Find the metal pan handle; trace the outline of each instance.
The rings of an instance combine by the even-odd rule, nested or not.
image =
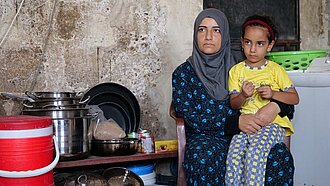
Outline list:
[[[20,96],[9,93],[2,92],[1,94],[0,92],[0,95],[11,98],[14,98],[22,100],[26,100],[30,102],[35,102],[35,100],[29,97],[24,96]]]
[[[40,99],[41,97],[36,95],[33,93],[29,91],[26,91],[25,94],[29,97],[33,99]]]
[[[85,100],[79,101],[79,104],[85,104],[90,98],[90,96],[88,96]]]

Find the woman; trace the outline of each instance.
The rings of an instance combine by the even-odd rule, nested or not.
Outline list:
[[[227,131],[236,133],[238,128],[244,132],[252,134],[259,130],[261,125],[271,121],[279,111],[279,106],[275,103],[270,105],[274,112],[265,113],[263,118],[259,118],[253,115],[249,115],[239,116],[237,111],[230,108],[227,83],[228,79],[228,71],[236,63],[231,54],[229,30],[227,18],[221,11],[212,8],[203,10],[197,17],[194,25],[193,48],[192,55],[172,73],[173,98],[172,99],[177,115],[184,117],[186,128],[186,145],[185,160],[184,164],[186,173],[186,180],[188,185],[225,185],[226,157],[231,138],[225,131],[225,125],[230,127]],[[272,148],[267,160],[266,177],[265,185],[269,185],[280,184],[278,185],[292,184],[293,173],[294,169],[292,156],[283,143],[279,143]]]

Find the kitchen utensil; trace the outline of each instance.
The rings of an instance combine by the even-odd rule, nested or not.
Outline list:
[[[124,155],[131,155],[136,153],[137,151],[138,139],[126,138],[122,138],[122,139],[102,140],[98,140],[92,139],[91,142],[91,152],[93,155],[100,156],[105,156]]]
[[[80,117],[89,116],[88,111],[88,109],[84,108],[71,108],[59,109],[55,109],[51,108],[53,109],[29,109],[23,110],[21,111],[21,115],[25,115],[40,116],[49,116],[53,118],[71,118]]]
[[[90,127],[92,117],[75,117],[73,118],[53,118],[52,121],[54,127],[55,133],[55,138],[59,147],[60,155],[60,161],[72,160],[83,159],[88,157],[90,153],[88,133],[89,125]]]
[[[26,100],[30,102],[34,102],[35,100],[29,97],[25,96],[21,96],[10,93],[1,92],[0,95],[5,97],[17,99],[22,100]]]
[[[80,104],[75,101],[76,100],[68,99],[56,99],[52,100],[47,100],[31,102],[23,103],[24,107],[27,108],[40,109],[46,107],[50,105],[58,106],[73,105],[81,105],[82,108],[83,106],[84,108],[85,104]]]

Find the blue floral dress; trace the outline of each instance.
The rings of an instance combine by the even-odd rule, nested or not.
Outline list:
[[[220,101],[211,98],[208,94],[189,63],[185,62],[178,67],[172,74],[172,100],[176,110],[177,114],[184,117],[186,129],[186,148],[184,164],[186,175],[188,185],[205,186],[225,185],[226,158],[230,142],[232,136],[226,135],[224,131],[224,124],[226,121],[226,117],[237,114],[237,111],[230,108],[229,100],[224,100]],[[265,185],[293,185],[293,174],[294,170],[293,161],[291,154],[283,143],[279,143],[272,148],[267,160],[266,179]]]

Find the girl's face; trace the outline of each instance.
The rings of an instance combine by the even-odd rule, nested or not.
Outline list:
[[[245,56],[246,56],[246,63],[250,66],[255,67],[259,67],[265,64],[265,56],[267,52],[270,52],[274,44],[274,39],[270,44],[268,38],[268,33],[269,35],[267,28],[266,28],[259,26],[246,26],[245,31],[244,38],[241,38],[241,41]]]
[[[197,35],[197,43],[199,48],[203,53],[208,54],[213,54],[219,51],[221,47],[221,43],[222,39],[221,37],[220,28],[216,21],[212,18],[204,18],[200,24],[198,28]]]

